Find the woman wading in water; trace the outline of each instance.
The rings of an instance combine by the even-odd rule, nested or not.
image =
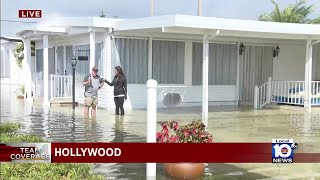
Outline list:
[[[115,67],[115,75],[111,83],[106,80],[104,81],[110,86],[114,86],[114,100],[116,108],[115,110],[115,114],[118,115],[119,115],[119,109],[121,113],[121,115],[124,115],[124,110],[123,106],[124,102],[127,98],[127,80],[125,76],[121,67],[120,66],[116,66],[118,67]]]

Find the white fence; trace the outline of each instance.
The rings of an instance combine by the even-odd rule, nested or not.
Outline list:
[[[55,75],[51,74],[50,76],[50,80],[51,86],[50,84],[51,90],[51,99],[56,98],[71,98],[72,96],[72,76]]]
[[[261,87],[256,86],[255,89],[254,108],[261,108],[266,105],[272,102],[275,103],[283,104],[304,105],[305,100],[307,100],[305,92],[305,81],[289,81],[271,80],[271,77],[268,82],[260,86]],[[320,105],[320,81],[312,81],[311,86],[311,105]]]

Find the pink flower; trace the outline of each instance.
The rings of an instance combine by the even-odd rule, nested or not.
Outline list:
[[[157,138],[160,138],[162,134],[161,132],[157,132],[156,135]]]
[[[176,123],[173,127],[174,130],[180,129],[178,128],[180,127],[178,123]]]

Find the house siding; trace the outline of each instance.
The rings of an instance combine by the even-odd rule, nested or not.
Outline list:
[[[301,44],[279,44],[281,51],[279,57],[274,58],[273,69],[273,75],[274,79],[283,80],[304,80],[305,45]],[[184,84],[171,84],[167,86],[186,86],[186,93],[184,97],[184,101],[183,106],[193,105],[196,104],[201,105],[202,99],[202,82],[198,85],[192,85],[192,70],[193,72],[192,63],[193,62],[192,55],[193,41],[186,39],[184,49],[185,47],[184,68]],[[234,104],[238,101],[238,97],[236,97],[236,87],[235,83],[230,85],[209,85],[209,101],[217,105]],[[126,109],[137,108],[146,108],[147,100],[147,88],[145,83],[141,84],[128,84],[128,98],[124,105]],[[82,45],[89,44],[89,34],[87,34],[74,37],[59,39],[51,38],[49,42],[49,46],[52,47],[59,45]],[[104,108],[109,108],[113,109],[115,107],[113,99],[112,93],[107,94],[107,90],[113,92],[113,88],[106,85],[99,91],[99,99],[98,106]],[[84,99],[83,95],[84,89],[81,84],[83,77],[78,77],[76,89],[76,101],[83,105]],[[102,61],[100,66],[105,66],[107,60],[106,53],[106,48],[102,47],[103,51],[101,59]],[[101,43],[105,41],[105,36],[101,33],[97,33],[96,38],[96,43]],[[111,76],[115,75],[113,72],[114,66],[117,65],[113,58],[111,61],[112,67],[105,67],[105,69],[111,72]],[[36,44],[37,48],[41,47],[41,40]],[[158,106],[163,107],[163,103],[159,99]],[[283,70],[290,66],[291,71],[285,71]],[[158,95],[161,93],[162,89],[158,87]],[[69,60],[67,58],[67,64],[69,64]],[[172,91],[170,87],[168,92]],[[161,86],[164,84],[158,84]]]

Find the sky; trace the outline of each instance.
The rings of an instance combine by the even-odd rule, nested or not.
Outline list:
[[[149,16],[149,5],[150,0],[1,0],[1,36],[11,37],[15,37],[15,33],[22,29],[23,27],[32,25],[32,23],[12,22],[6,22],[7,20],[14,21],[35,22],[40,20],[32,19],[18,19],[18,10],[25,9],[42,9],[42,18],[52,17],[89,16],[98,16],[102,10],[109,16],[117,16],[120,18],[136,18]],[[260,14],[272,12],[273,8],[273,5],[270,0],[203,0],[203,16],[238,19],[257,20]],[[181,14],[188,15],[197,15],[197,0],[155,0],[155,15]],[[320,0],[308,0],[308,4],[315,4],[314,12],[311,17],[320,16]],[[289,5],[289,4],[297,2],[299,0],[276,0],[279,4],[281,9]]]

